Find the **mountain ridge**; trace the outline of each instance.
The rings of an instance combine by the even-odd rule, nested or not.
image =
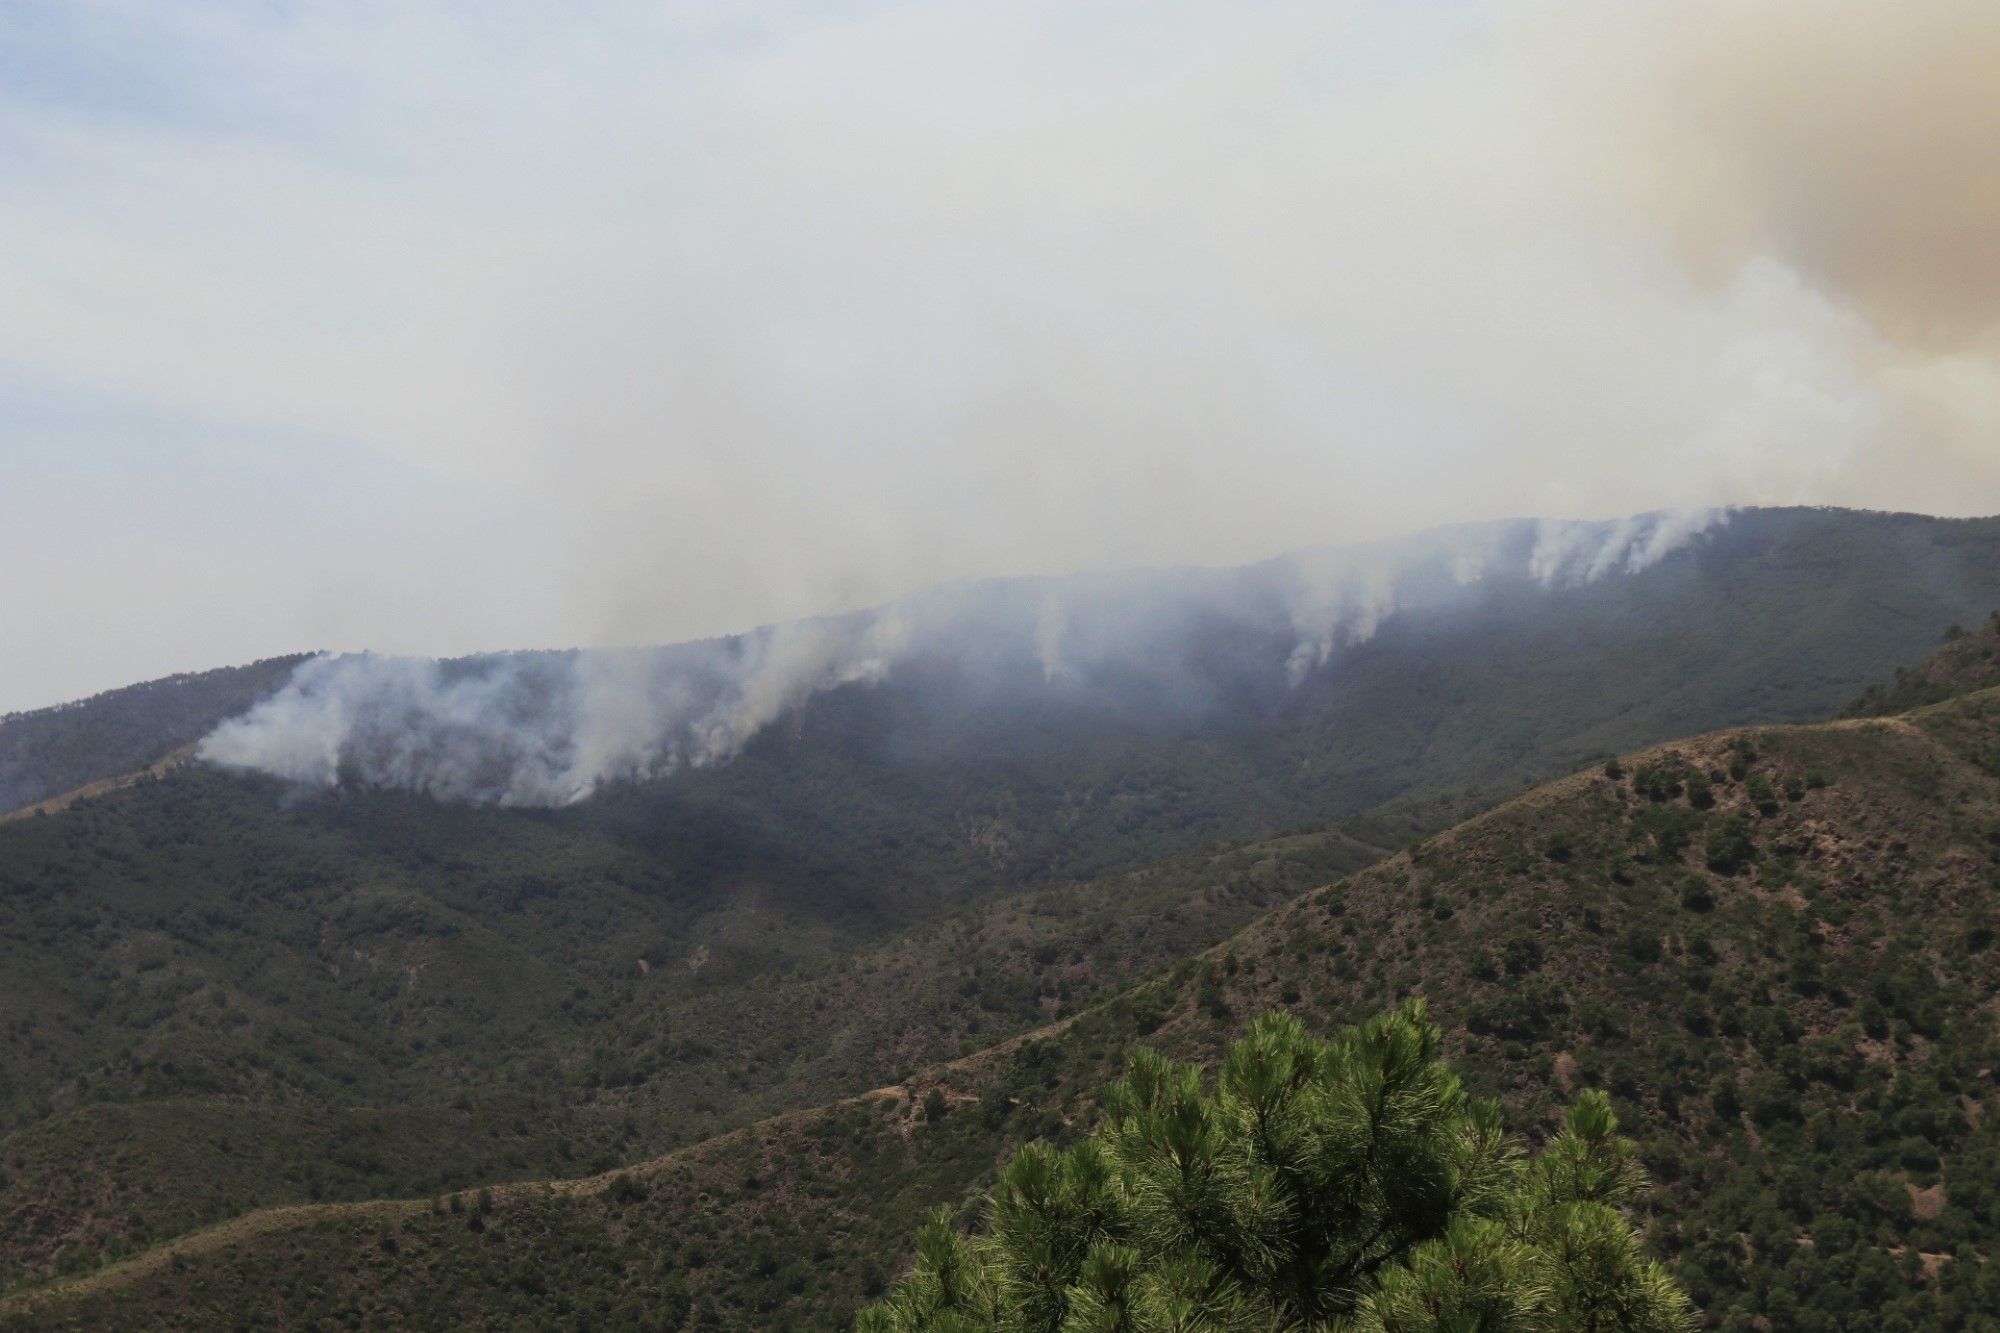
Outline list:
[[[1120,697],[1137,690],[1163,718],[1173,718],[1205,694],[1242,690],[1246,673],[1273,669],[1255,662],[1259,636],[1279,636],[1269,649],[1284,671],[1305,670],[1371,642],[1389,620],[1475,610],[1467,590],[1507,569],[1531,587],[1589,592],[1606,577],[1716,550],[1715,564],[1763,561],[1788,544],[1797,551],[1789,578],[1813,578],[1834,553],[1810,548],[1816,533],[1841,533],[1849,564],[1872,547],[1872,559],[1903,563],[1908,575],[1894,588],[1801,587],[1799,605],[1847,599],[1858,613],[1810,628],[1818,636],[1844,621],[1848,634],[1889,614],[1909,627],[1910,638],[1872,649],[1860,675],[1869,680],[1914,657],[1932,626],[1985,611],[1996,598],[1990,560],[1966,562],[1962,550],[1968,540],[1999,551],[1990,530],[1998,521],[1831,509],[1743,509],[1700,522],[1657,513],[1597,524],[1520,520],[1458,525],[1354,547],[1320,546],[1237,567],[1136,570],[1061,578],[982,580],[928,591],[899,604],[658,649],[620,650],[621,670],[650,653],[676,671],[743,655],[748,646],[785,632],[859,633],[869,624],[887,625],[879,652],[909,652],[923,644],[892,647],[909,615],[1020,640],[984,649],[1074,692],[1095,672],[1140,649],[1158,661],[1136,675],[1126,666],[1079,699],[1095,709],[1131,710]],[[271,668],[323,667],[341,661],[396,663],[406,659],[314,655],[165,679],[0,721],[0,808],[30,803],[139,766],[206,734],[280,688]],[[213,701],[191,733],[187,722],[120,768],[101,763],[22,783],[35,728],[65,721],[71,729],[129,697],[180,691],[231,675],[256,676],[261,689],[226,706]],[[567,650],[478,655],[434,664],[446,682],[486,670],[556,673],[592,654]],[[986,686],[938,702],[955,720],[947,728],[907,708],[895,719],[903,734],[950,747],[963,718],[991,708]],[[1819,692],[1795,703],[1774,698],[1728,722],[1823,717],[1841,701]],[[1203,617],[1243,642],[1220,656],[1194,632]],[[1264,710],[1286,702],[1283,689],[1226,703]],[[1741,591],[1709,574],[1717,601]],[[1679,627],[1682,634],[1709,635],[1717,627],[1694,621]],[[1665,677],[1656,683],[1664,700],[1687,685]],[[508,701],[495,697],[462,701],[491,709]],[[749,741],[766,720],[760,706],[757,723],[733,744]],[[1364,662],[1343,661],[1343,674],[1367,673]],[[766,663],[767,672],[808,668]],[[1006,739],[1004,728],[975,740]],[[1074,708],[1049,719],[1075,721]],[[1148,681],[1162,662],[1173,671]],[[999,670],[997,657],[974,674]],[[1511,613],[1534,609],[1517,598]],[[779,711],[813,704],[802,697]],[[533,691],[508,706],[533,703]],[[1692,728],[1669,725],[1663,736]]]

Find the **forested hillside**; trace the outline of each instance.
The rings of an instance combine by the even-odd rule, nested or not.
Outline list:
[[[756,736],[735,760],[609,788],[556,811],[479,806],[364,786],[310,793],[196,766],[0,829],[0,1212],[0,1269],[23,1281],[71,1270],[260,1206],[454,1189],[510,1179],[578,1176],[845,1094],[1069,1013],[1224,935],[1310,882],[1355,868],[1576,760],[1680,728],[1835,705],[1889,670],[1882,656],[1927,641],[1997,574],[1995,525],[1821,511],[1750,512],[1646,570],[1563,587],[1512,577],[1469,592],[1445,572],[1443,602],[1418,600],[1289,685],[1285,639],[1224,634],[1227,619],[1154,615],[1160,662],[1200,669],[1210,688],[1112,668],[1051,691],[943,676],[922,665],[824,693]],[[1143,580],[1115,580],[1071,605],[1112,621]],[[1950,605],[1918,633],[1881,607]],[[1224,571],[1203,604],[1227,609],[1242,588]],[[1072,658],[1089,662],[1087,620],[1070,628]]]
[[[778,888],[746,883],[720,899],[687,894],[667,869],[607,838],[583,838],[496,811],[436,811],[385,845],[378,814],[369,838],[269,810],[268,793],[197,771],[23,826],[0,861],[0,1027],[13,1054],[0,1078],[0,1109],[11,1128],[0,1154],[0,1265],[10,1278],[71,1269],[263,1204],[418,1193],[516,1177],[581,1174],[688,1143],[762,1115],[848,1093],[1071,1011],[1209,943],[1306,886],[1378,858],[1383,850],[1339,830],[1179,858],[1092,882],[989,897],[887,936],[790,909]]]
[[[1717,725],[1822,718],[1928,647],[1939,624],[1977,622],[2000,598],[2000,522],[1832,510],[1747,510],[1648,554],[1660,515],[1614,524],[1481,524],[1368,547],[1303,552],[1259,566],[971,585],[800,632],[837,636],[861,624],[890,647],[846,677],[794,679],[767,659],[755,687],[780,693],[729,724],[745,747],[724,763],[661,763],[639,774],[583,770],[603,782],[595,803],[660,837],[702,846],[718,869],[774,856],[834,877],[915,834],[954,883],[1001,884],[1090,873],[1204,841],[1256,837],[1352,815],[1414,792],[1508,792],[1595,755]],[[554,682],[655,668],[667,693],[763,642],[750,635],[599,664],[590,654],[508,654],[441,664],[443,684],[494,673],[518,678],[519,690],[456,698],[456,736],[427,734],[406,690],[389,693],[379,735],[295,737],[307,753],[335,747],[349,786],[480,793],[462,769],[507,762],[564,721],[510,713],[579,707]],[[0,721],[0,811],[138,770],[193,743],[284,681],[301,659],[287,658],[147,684]],[[425,747],[464,741],[466,726],[522,728],[523,735],[485,735],[502,753],[437,755]],[[643,750],[657,700],[643,699],[616,742]],[[330,698],[312,724],[381,700]],[[557,735],[567,750],[610,743]]]
[[[1688,728],[1830,711],[1955,620],[1975,624],[2000,592],[2000,525],[1826,511],[1748,513],[1652,567],[1566,587],[1518,579],[1394,613],[1292,685],[1283,680],[1288,639],[1228,634],[1226,621],[1169,616],[1172,663],[1201,663],[1201,687],[1109,671],[1048,691],[967,680],[922,662],[821,694],[760,732],[734,760],[608,787],[564,809],[509,809],[360,785],[316,792],[191,764],[0,831],[0,1284],[45,1282],[270,1205],[418,1196],[540,1178],[574,1179],[669,1152],[725,1162],[733,1128],[885,1084],[1081,1010],[1223,937],[1307,887],[1366,865],[1563,766]],[[905,1229],[889,1206],[911,1206],[943,1182],[916,1171],[851,1224],[879,1251]],[[90,701],[34,735],[109,736],[135,706]],[[209,682],[207,703],[266,692],[290,664],[272,662]],[[984,1131],[962,1137],[951,1191],[989,1167],[1002,1144]],[[714,1288],[710,1303],[741,1318],[777,1296],[757,1283]],[[814,1297],[839,1302],[862,1289],[840,1278]],[[1932,608],[1920,630],[1886,608]],[[1495,983],[1526,1002],[1503,960]],[[1940,662],[1976,653],[1971,635]]]
[[[860,1097],[785,1116],[584,1181],[260,1215],[6,1307],[17,1323],[103,1327],[140,1317],[168,1327],[328,1318],[382,1328],[411,1319],[588,1321],[610,1327],[838,1328],[906,1262],[909,1229],[932,1203],[968,1204],[1016,1142],[1081,1133],[1094,1114],[1089,1096],[1136,1041],[1208,1061],[1248,1015],[1281,1006],[1324,1031],[1406,995],[1424,995],[1473,1091],[1499,1097],[1513,1124],[1542,1125],[1580,1087],[1607,1089],[1657,1183],[1641,1219],[1714,1328],[1977,1329],[2000,1307],[2000,1165],[1990,1127],[2000,1113],[2000,1024],[1989,1001],[2000,985],[2000,692],[1989,688],[1903,716],[1717,733],[1629,755],[1555,783],[1266,915],[1229,940],[1075,1016]]]
[[[0,815],[100,781],[144,769],[176,751],[192,746],[222,721],[241,712],[282,683],[304,656],[271,658],[244,666],[178,675],[110,691],[61,706],[0,716]]]

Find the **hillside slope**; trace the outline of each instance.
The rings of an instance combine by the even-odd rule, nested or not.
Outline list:
[[[765,1115],[813,1105],[1063,1015],[1223,936],[1309,881],[1352,869],[1584,757],[1730,721],[1824,711],[1930,640],[1935,626],[2000,600],[2000,524],[1828,511],[1746,512],[1650,567],[1571,585],[1517,573],[1461,584],[1448,536],[1416,542],[1424,593],[1288,685],[1296,635],[1278,598],[1295,566],[1119,577],[1067,593],[1069,673],[1052,690],[1033,638],[1045,588],[1001,585],[973,617],[1013,646],[975,680],[919,656],[879,681],[829,690],[765,728],[734,761],[607,789],[556,811],[467,806],[395,790],[342,788],[303,800],[281,784],[190,766],[46,817],[0,823],[0,1166],[0,1283],[67,1272],[253,1208],[568,1176],[676,1149]],[[1525,562],[1538,541],[1534,524],[1480,529]],[[1119,650],[1094,657],[1092,625]]]
[[[263,791],[193,769],[0,835],[0,1031],[12,1056],[0,1072],[0,1281],[86,1267],[109,1255],[265,1204],[443,1189],[508,1178],[578,1174],[690,1142],[770,1113],[849,1093],[1071,1011],[1221,937],[1305,886],[1379,858],[1386,850],[1339,830],[1183,857],[1091,881],[988,896],[908,928],[877,935],[783,913],[771,886],[746,881],[718,900],[690,892],[665,869],[625,847],[503,812],[411,807],[400,837],[384,839],[385,811],[363,811],[356,829],[305,815],[273,814]]]
[[[1996,612],[1969,632],[1954,623],[1942,648],[1914,668],[1899,667],[1892,682],[1873,684],[1842,713],[1848,717],[1877,717],[1901,713],[2000,684],[2000,612]]]
[[[346,1212],[302,1209],[1,1306],[17,1324],[108,1328],[140,1317],[160,1327],[328,1318],[370,1328],[429,1318],[497,1328],[520,1320],[625,1327],[835,1328],[888,1277],[923,1205],[968,1198],[1014,1141],[1069,1133],[1090,1116],[1088,1094],[1136,1039],[1207,1059],[1249,1013],[1283,1004],[1324,1028],[1420,993],[1449,1031],[1454,1063],[1524,1123],[1544,1122],[1574,1086],[1606,1086],[1658,1179],[1646,1222],[1716,1328],[1985,1329],[2000,1303],[2000,1081],[2000,690],[1986,690],[1900,717],[1721,733],[1660,747],[1550,785],[1259,919],[1226,943],[1066,1022],[866,1096],[769,1121],[573,1189],[521,1189]]]
[[[148,768],[172,753],[191,747],[223,720],[239,713],[279,686],[305,657],[296,655],[263,660],[249,665],[174,676],[109,691],[66,705],[0,716],[0,815],[97,783]]]

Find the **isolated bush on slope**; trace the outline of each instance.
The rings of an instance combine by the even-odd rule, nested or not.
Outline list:
[[[1692,1325],[1687,1301],[1659,1264],[1646,1257],[1619,1206],[1644,1187],[1644,1177],[1602,1094],[1585,1093],[1567,1115],[1564,1130],[1531,1159],[1503,1132],[1494,1103],[1470,1098],[1438,1056],[1439,1034],[1415,1002],[1320,1043],[1287,1014],[1266,1014],[1229,1051],[1212,1089],[1199,1070],[1141,1050],[1105,1097],[1103,1122],[1093,1136],[1063,1151],[1031,1144],[1016,1156],[989,1202],[986,1233],[967,1239],[941,1210],[921,1231],[916,1269],[857,1322],[862,1333],[1178,1333],[1196,1330],[1462,1331],[1547,1330],[1684,1330]]]

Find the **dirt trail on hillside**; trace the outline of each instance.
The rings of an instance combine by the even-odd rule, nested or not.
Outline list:
[[[260,1236],[329,1223],[363,1220],[392,1221],[434,1206],[430,1198],[283,1205],[262,1209],[161,1243],[156,1247],[85,1274],[63,1278],[0,1297],[0,1317],[30,1315],[43,1308],[143,1279],[173,1261],[208,1254]],[[886,1085],[856,1095],[768,1117],[661,1156],[585,1177],[472,1186],[437,1196],[474,1198],[483,1188],[496,1203],[538,1195],[586,1196],[608,1190],[621,1175],[650,1176],[671,1168],[678,1161],[848,1105],[893,1098],[916,1104],[920,1091],[941,1082],[948,1073],[966,1071],[1005,1056],[1029,1041],[1060,1035],[1088,1009],[959,1058],[925,1068],[905,1084]]]
[[[133,786],[147,779],[160,777],[191,759],[199,743],[193,742],[176,749],[142,769],[102,779],[23,807],[0,813],[0,823],[24,819],[43,814],[54,814],[81,800]]]

